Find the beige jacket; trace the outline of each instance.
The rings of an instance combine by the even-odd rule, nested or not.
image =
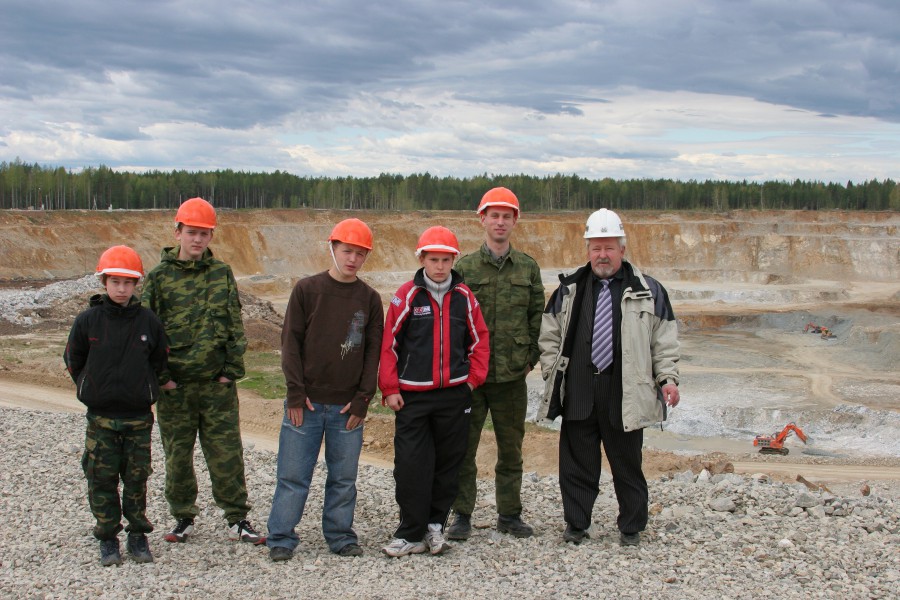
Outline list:
[[[620,329],[622,372],[622,414],[624,431],[632,431],[659,423],[666,419],[666,408],[660,390],[662,385],[679,382],[679,346],[676,321],[665,288],[652,278],[643,274],[635,267],[625,260]],[[566,340],[574,333],[572,307],[580,286],[590,274],[589,264],[571,273],[560,275],[560,286],[552,295],[543,315],[539,339],[540,360],[545,389],[536,420],[553,419],[562,413],[562,406],[566,398],[566,373],[569,362]]]

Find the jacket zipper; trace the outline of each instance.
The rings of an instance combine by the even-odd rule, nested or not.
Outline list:
[[[444,350],[444,335],[443,320],[442,316],[443,312],[443,303],[439,304],[435,301],[438,311],[438,319],[440,335],[439,344],[439,387],[444,388],[443,382]],[[445,299],[449,297],[450,290],[448,290],[444,297]],[[431,295],[429,292],[428,296],[431,301]]]

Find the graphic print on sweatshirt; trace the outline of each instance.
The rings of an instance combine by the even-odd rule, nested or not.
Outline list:
[[[347,336],[345,340],[341,345],[341,358],[342,360],[351,352],[362,346],[365,323],[365,316],[364,311],[360,310],[354,313],[349,326]]]

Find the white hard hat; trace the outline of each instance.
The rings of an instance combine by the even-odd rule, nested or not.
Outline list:
[[[591,214],[587,219],[584,237],[585,239],[611,237],[616,237],[625,238],[625,231],[621,220],[616,213],[605,208],[603,208]]]

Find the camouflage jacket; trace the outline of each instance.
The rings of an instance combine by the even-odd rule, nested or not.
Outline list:
[[[454,267],[463,277],[466,284],[473,292],[481,305],[483,315],[490,334],[490,358],[487,382],[496,383],[512,381],[525,376],[528,369],[536,364],[540,357],[538,340],[545,299],[539,266],[531,256],[511,248],[498,267],[484,243],[480,250],[462,257]]]
[[[177,382],[206,381],[223,376],[233,380],[243,377],[245,372],[243,359],[246,343],[236,282],[230,267],[225,263],[214,258],[208,248],[200,261],[178,260],[179,246],[163,249],[160,263],[147,274],[142,291],[142,304],[156,313],[165,328],[169,344],[168,364],[172,379]]]

